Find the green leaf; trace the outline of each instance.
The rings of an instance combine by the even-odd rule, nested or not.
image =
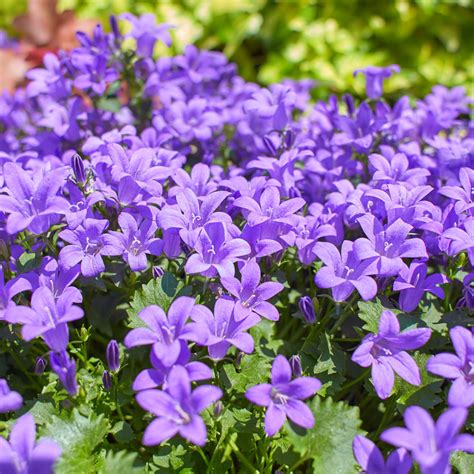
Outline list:
[[[166,272],[161,279],[153,279],[136,291],[130,304],[130,308],[127,311],[130,319],[128,326],[131,328],[141,327],[145,326],[144,322],[138,317],[138,313],[144,308],[151,305],[156,305],[162,308],[166,312],[174,299],[179,296],[190,294],[190,288],[184,287],[184,283],[176,279],[173,274]]]
[[[346,370],[346,360],[347,356],[337,344],[333,342],[328,334],[326,333],[320,335],[316,341],[304,345],[302,351],[302,364],[305,372],[309,372],[308,375],[316,375],[324,385],[318,393],[322,396],[325,396],[327,392],[332,395],[339,389],[343,382]]]
[[[136,465],[136,461],[137,455],[134,453],[129,453],[125,451],[120,451],[115,453],[109,451],[102,462],[102,467],[98,469],[98,474],[141,474],[146,472],[145,467]]]
[[[397,400],[399,411],[403,412],[406,407],[412,405],[418,405],[428,410],[433,408],[436,405],[441,402],[440,394],[443,381],[429,374],[426,368],[426,362],[430,356],[428,354],[416,353],[412,356],[420,369],[421,381],[420,386],[412,385],[397,376],[395,383],[395,392],[400,395]]]
[[[179,439],[173,439],[168,442],[157,447],[154,451],[156,453],[153,457],[153,464],[159,468],[158,471],[161,473],[171,473],[179,470],[180,473],[189,472],[202,472],[197,467],[201,467],[202,462],[196,452],[191,450]]]
[[[472,474],[474,471],[474,454],[470,454],[460,451],[456,451],[458,452],[453,453],[451,460],[451,465],[457,469],[460,474]]]
[[[362,328],[371,333],[378,333],[378,322],[383,311],[389,310],[397,316],[402,332],[403,330],[412,329],[418,327],[424,327],[426,324],[420,324],[420,317],[416,314],[407,314],[393,307],[389,302],[384,299],[376,298],[375,301],[358,301],[359,312],[358,317],[366,323]]]
[[[342,402],[335,402],[331,399],[322,400],[319,396],[311,402],[310,406],[315,418],[315,424],[313,428],[305,431],[290,424],[287,425],[288,437],[292,444],[294,450],[300,454],[302,458],[313,459],[313,473],[318,474],[326,474],[330,472],[339,474],[356,473],[355,462],[352,451],[352,442],[355,436],[366,433],[360,427],[359,408],[351,407]]]
[[[105,419],[103,415],[86,417],[81,415],[76,408],[71,415],[66,419],[61,419],[55,415],[42,432],[42,436],[54,439],[61,447],[63,451],[62,455],[56,467],[56,474],[81,474],[85,472],[95,472],[95,465],[97,460],[97,456],[95,450],[98,445],[103,442],[110,428],[109,422]]]
[[[237,369],[234,364],[229,363],[224,365],[221,371],[221,376],[226,388],[234,390],[238,392],[245,392],[250,386],[266,382],[270,379],[271,358],[255,353],[255,354],[243,356],[240,366]]]

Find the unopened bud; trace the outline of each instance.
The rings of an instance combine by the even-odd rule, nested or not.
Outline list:
[[[118,344],[116,340],[111,340],[107,346],[106,350],[106,354],[107,362],[110,371],[115,372],[119,369],[120,365],[120,355],[119,348]]]
[[[215,417],[218,418],[221,416],[223,409],[223,405],[221,401],[220,400],[215,403],[215,404],[213,412]]]
[[[103,372],[102,379],[103,385],[105,390],[109,391],[112,387],[112,379],[110,374],[107,370]]]
[[[312,299],[308,296],[304,296],[300,298],[299,303],[299,307],[305,319],[308,324],[314,324],[316,321],[316,316]]]
[[[271,156],[276,156],[277,152],[277,150],[272,140],[268,136],[264,136],[263,138],[263,142],[268,151]]]
[[[46,368],[47,363],[44,358],[40,357],[37,357],[36,360],[35,364],[34,373],[37,375],[42,375],[44,372]]]
[[[153,266],[152,269],[152,275],[154,279],[158,279],[164,276],[165,272],[163,268],[159,266]]]
[[[289,361],[294,377],[300,377],[302,374],[302,369],[301,360],[299,356],[297,355],[293,355],[289,360]]]
[[[292,130],[287,130],[285,134],[285,139],[284,137],[285,145],[286,149],[290,149],[293,145],[294,144],[295,136]]]
[[[83,159],[77,153],[73,155],[72,160],[72,167],[74,174],[75,177],[78,183],[85,183],[86,179],[86,173],[85,171]]]

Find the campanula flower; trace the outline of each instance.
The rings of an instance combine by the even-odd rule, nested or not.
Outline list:
[[[254,339],[246,331],[260,322],[260,317],[254,312],[250,312],[243,318],[238,321],[235,317],[235,304],[232,299],[223,298],[219,298],[215,304],[213,313],[206,307],[201,305],[195,308],[192,315],[194,326],[198,328],[206,337],[205,343],[208,347],[209,355],[212,359],[217,360],[224,358],[227,353],[230,346],[233,345],[243,352],[248,354],[254,351]]]
[[[366,437],[358,435],[354,439],[352,445],[354,456],[365,474],[408,474],[412,467],[412,460],[407,450],[403,448],[395,450],[389,455],[386,462],[378,447]]]
[[[0,413],[5,413],[17,410],[22,407],[23,403],[23,399],[21,395],[17,392],[10,389],[6,380],[2,378],[0,381]]]
[[[425,244],[422,239],[416,238],[407,239],[408,235],[413,226],[399,219],[385,227],[374,216],[368,214],[359,218],[358,221],[367,238],[359,238],[354,243],[354,250],[358,257],[363,260],[376,257],[371,266],[379,276],[388,276],[395,275],[407,267],[402,258],[424,258],[428,257]]]
[[[207,439],[206,425],[200,415],[202,411],[222,397],[222,392],[220,388],[209,385],[202,385],[193,390],[191,388],[191,381],[185,368],[181,366],[176,366],[170,372],[166,391],[154,390],[146,390],[139,392],[136,396],[138,404],[144,409],[157,416],[146,428],[143,438],[143,445],[152,446],[160,444],[178,434],[192,443],[200,446],[204,445]]]
[[[127,212],[122,212],[118,218],[118,222],[122,231],[123,232],[111,231],[103,237],[104,244],[107,246],[107,255],[120,255],[128,264],[132,271],[141,271],[146,269],[148,265],[147,259],[147,255],[160,256],[163,246],[162,240],[154,237],[157,229],[157,225],[153,222],[151,214],[148,216],[133,215]]]
[[[325,264],[317,273],[314,280],[317,286],[321,288],[332,288],[333,299],[338,302],[345,301],[352,293],[356,289],[365,301],[373,298],[377,292],[377,284],[370,275],[374,273],[370,268],[374,260],[373,258],[362,261],[354,250],[355,244],[350,241],[344,241],[341,248],[341,254],[333,244],[326,242],[319,242],[315,244],[313,251]]]
[[[48,439],[43,439],[35,444],[36,432],[36,428],[34,419],[32,415],[28,413],[19,418],[13,426],[8,441],[0,436],[0,472],[7,474],[26,474],[30,473],[47,474],[53,474],[54,470],[54,465],[61,455],[61,450],[57,443]]]
[[[402,310],[408,312],[412,311],[416,308],[426,292],[429,292],[442,299],[444,298],[444,290],[437,286],[449,282],[445,275],[438,273],[427,276],[427,267],[425,263],[421,262],[412,262],[409,267],[401,270],[398,277],[393,285],[393,291],[400,291],[399,305]]]
[[[397,73],[400,72],[400,66],[393,64],[386,67],[369,66],[361,69],[357,69],[353,72],[355,77],[359,74],[363,74],[366,79],[366,94],[368,98],[373,99],[378,99],[382,97],[383,91],[383,85],[384,79],[391,77],[393,73]]]
[[[423,408],[416,406],[409,406],[403,414],[406,428],[397,427],[388,429],[381,434],[381,440],[398,447],[407,449],[418,463],[423,474],[447,474],[451,472],[449,464],[452,451],[460,450],[470,453],[474,453],[474,436],[467,434],[459,434],[466,420],[468,413],[466,409],[460,408],[452,408],[442,413],[435,423],[428,412]]]
[[[14,234],[25,229],[38,234],[45,232],[54,224],[58,222],[60,215],[64,214],[68,207],[66,199],[58,195],[58,191],[65,180],[67,173],[66,167],[48,171],[45,177],[39,176],[34,180],[21,166],[15,163],[6,163],[2,169],[8,195],[0,195],[0,207],[2,211],[8,214],[6,229],[9,234]]]
[[[209,277],[214,277],[217,273],[222,277],[233,276],[235,271],[234,263],[250,253],[251,249],[248,243],[242,239],[238,238],[232,238],[229,236],[225,226],[221,221],[207,223],[201,230],[195,244],[195,248],[196,252],[189,257],[185,267],[186,273],[190,274],[199,273],[204,276]]]
[[[41,287],[34,291],[31,300],[31,308],[24,306],[17,306],[8,312],[8,319],[10,323],[23,325],[22,330],[22,336],[24,340],[29,341],[40,335],[52,351],[60,351],[65,350],[69,341],[69,335],[68,322],[83,318],[84,312],[80,307],[74,305],[66,292],[56,298],[48,287]]]
[[[139,312],[138,317],[143,320],[147,327],[136,328],[129,332],[125,338],[125,345],[129,348],[137,346],[153,344],[157,356],[165,366],[169,367],[176,363],[182,351],[187,351],[187,347],[186,340],[203,343],[205,337],[202,333],[198,332],[198,328],[187,323],[195,308],[195,301],[193,298],[182,296],[173,301],[166,315],[162,308],[155,305],[148,306]]]
[[[221,284],[230,294],[236,298],[234,312],[235,321],[240,321],[248,316],[253,312],[263,317],[274,321],[278,320],[279,316],[277,309],[270,303],[267,300],[271,298],[284,289],[281,283],[271,281],[260,283],[261,277],[261,272],[259,264],[254,259],[250,259],[241,269],[241,281],[234,277],[227,277],[221,278]]]
[[[378,326],[378,334],[369,334],[365,336],[360,345],[352,355],[352,361],[363,367],[371,366],[372,380],[377,394],[382,400],[390,396],[394,383],[394,372],[409,383],[413,385],[420,385],[421,381],[419,367],[406,351],[416,349],[424,345],[429,339],[431,335],[431,330],[426,328],[414,329],[401,332],[397,316],[390,311],[382,311]]]
[[[75,396],[78,392],[78,387],[76,377],[76,362],[69,357],[68,353],[64,350],[57,352],[50,352],[50,361],[51,367],[58,377],[61,383],[70,396]]]
[[[307,429],[312,428],[314,424],[314,417],[311,411],[306,404],[301,401],[314,395],[320,389],[321,384],[318,379],[310,377],[298,377],[292,380],[292,373],[290,365],[287,359],[283,355],[278,355],[275,359],[272,365],[271,376],[271,383],[261,384],[252,387],[247,390],[245,394],[246,398],[255,404],[267,407],[267,411],[265,417],[265,431],[268,436],[272,436],[280,430],[287,417],[296,424]]]
[[[450,406],[458,406],[468,408],[474,404],[474,336],[472,331],[459,325],[450,330],[450,336],[456,354],[448,353],[439,353],[429,358],[427,364],[427,370],[435,374],[448,379],[453,380],[448,397],[448,402]]]

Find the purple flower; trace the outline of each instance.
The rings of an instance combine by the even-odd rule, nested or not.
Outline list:
[[[146,390],[138,393],[136,397],[139,405],[157,417],[146,428],[143,438],[143,444],[147,446],[158,445],[178,434],[192,443],[201,446],[205,445],[207,438],[206,426],[200,415],[202,411],[222,397],[222,391],[217,387],[209,385],[201,385],[192,392],[190,378],[185,368],[181,366],[176,366],[170,372],[166,391],[154,390]]]
[[[409,267],[401,270],[398,277],[393,286],[393,291],[400,291],[399,305],[402,310],[408,312],[412,311],[416,308],[426,292],[432,293],[443,300],[444,296],[444,290],[436,285],[445,284],[450,280],[444,275],[439,273],[433,274],[427,277],[427,267],[425,263],[419,262],[412,262]]]
[[[458,434],[465,422],[468,414],[467,410],[462,408],[452,408],[444,412],[435,423],[427,411],[417,406],[409,406],[404,413],[405,428],[397,427],[388,429],[381,434],[381,439],[389,444],[406,449],[411,452],[413,459],[419,463],[423,474],[449,474],[451,470],[449,464],[451,452],[459,450],[474,453],[474,436],[466,434]]]
[[[278,355],[275,359],[272,365],[271,378],[271,384],[259,384],[248,389],[245,395],[248,400],[258,405],[268,407],[265,417],[265,431],[268,436],[272,436],[280,430],[284,423],[287,417],[297,425],[307,429],[313,427],[314,423],[314,417],[310,409],[301,401],[314,395],[320,389],[321,384],[318,379],[310,377],[301,377],[291,380],[292,376],[291,368],[287,359],[283,355]]]
[[[413,226],[399,219],[385,227],[372,215],[368,214],[358,218],[358,222],[367,237],[358,239],[354,243],[354,250],[358,257],[363,260],[376,257],[371,266],[379,276],[388,276],[395,275],[407,267],[401,258],[426,258],[428,257],[424,241],[418,238],[406,239]]]
[[[7,474],[26,474],[30,473],[41,474],[53,474],[54,470],[54,465],[61,454],[61,449],[54,441],[47,439],[43,439],[35,444],[36,432],[35,422],[32,414],[26,414],[19,418],[13,426],[9,438],[9,442],[0,436],[0,472]]]
[[[461,168],[459,174],[459,179],[461,186],[444,186],[439,190],[440,194],[444,195],[456,201],[455,209],[458,214],[469,211],[472,214],[474,206],[474,170],[469,168]]]
[[[188,340],[202,343],[205,338],[203,334],[195,332],[199,329],[186,323],[188,319],[196,308],[194,299],[189,297],[182,296],[173,301],[168,311],[168,316],[164,313],[163,309],[155,305],[148,306],[139,312],[138,317],[144,321],[148,327],[142,327],[134,329],[127,334],[124,341],[127,348],[143,345],[153,344],[155,349],[156,355],[165,366],[169,367],[176,363],[182,352],[188,350],[186,342]]]
[[[245,216],[250,226],[254,226],[271,221],[279,223],[291,224],[295,223],[295,213],[305,205],[304,199],[300,198],[292,198],[280,203],[280,193],[278,187],[271,186],[264,189],[260,197],[259,203],[249,196],[244,196],[237,198],[234,202],[234,206],[244,209],[248,211]]]
[[[216,301],[213,314],[206,306],[200,306],[195,308],[192,315],[194,326],[198,328],[198,332],[205,334],[206,338],[205,343],[208,347],[209,355],[212,359],[218,360],[224,358],[230,346],[233,345],[243,352],[249,354],[254,350],[254,341],[251,335],[244,331],[254,326],[260,321],[260,317],[256,313],[251,312],[242,319],[236,321],[234,310],[235,305],[232,299],[220,298]]]
[[[105,265],[101,255],[109,255],[109,252],[115,252],[114,248],[106,245],[103,233],[108,225],[108,220],[85,219],[83,223],[73,231],[68,229],[64,230],[59,234],[60,238],[70,244],[64,247],[59,254],[59,262],[64,268],[69,269],[80,263],[81,269],[81,273],[86,277],[95,277],[105,270]]]
[[[83,310],[74,304],[67,292],[62,294],[56,300],[50,289],[46,287],[41,287],[34,291],[31,300],[31,308],[24,306],[17,306],[11,309],[8,314],[8,322],[16,324],[22,324],[22,336],[24,340],[29,341],[36,337],[41,336],[52,351],[61,351],[66,349],[69,339],[68,322],[80,319],[84,316]]]
[[[379,99],[383,94],[383,83],[384,79],[388,78],[394,73],[400,72],[400,66],[393,64],[392,65],[385,67],[367,66],[369,67],[354,70],[354,76],[356,76],[359,74],[363,74],[366,79],[366,94],[368,98],[373,99]]]
[[[358,435],[354,439],[352,444],[354,456],[365,474],[408,474],[412,466],[412,460],[406,449],[402,448],[393,451],[389,456],[386,463],[381,452],[373,442],[363,436]]]
[[[448,240],[448,251],[449,255],[455,255],[465,250],[467,251],[471,263],[474,264],[474,218],[468,218],[462,223],[464,229],[457,227],[452,227],[442,233],[442,238]]]
[[[4,271],[2,266],[0,264],[0,320],[4,319],[8,320],[8,312],[16,306],[13,300],[13,297],[20,293],[31,289],[31,284],[28,280],[23,277],[19,277],[12,279],[5,283],[4,276]]]
[[[190,142],[194,139],[201,141],[210,140],[214,132],[222,126],[222,121],[217,112],[208,109],[208,100],[196,97],[188,101],[176,101],[172,103],[168,110],[170,124],[172,125],[175,134],[182,142]]]
[[[154,237],[157,227],[152,220],[151,212],[149,218],[139,218],[142,216],[134,216],[126,212],[122,212],[117,220],[123,232],[110,231],[103,239],[106,246],[107,246],[106,255],[121,255],[129,265],[132,271],[141,271],[146,269],[148,264],[146,256],[148,254],[159,256],[162,251],[163,245],[161,240]]]
[[[372,380],[377,394],[381,399],[387,398],[391,393],[394,383],[394,372],[409,383],[413,385],[420,385],[421,381],[419,367],[406,351],[416,349],[424,345],[429,340],[432,330],[423,328],[410,330],[400,333],[400,327],[397,317],[390,310],[382,311],[378,326],[378,334],[369,334],[365,336],[360,345],[353,354],[352,360],[363,367],[371,367]]]
[[[67,352],[64,349],[63,351],[50,353],[50,361],[52,369],[57,375],[61,383],[70,396],[75,396],[78,392],[78,388],[76,378],[76,364],[74,360],[70,358]]]
[[[156,388],[162,385],[165,390],[167,383],[167,379],[173,367],[179,366],[183,366],[186,370],[191,381],[198,381],[211,379],[213,375],[212,370],[202,362],[194,361],[189,362],[191,354],[189,349],[180,352],[180,355],[173,366],[165,366],[157,355],[154,345],[150,352],[150,358],[153,368],[146,369],[139,373],[135,379],[133,385],[133,390],[138,391]]]
[[[277,309],[267,301],[278,293],[283,290],[283,284],[276,282],[265,282],[260,284],[261,276],[260,267],[255,259],[251,259],[241,268],[241,281],[234,277],[227,277],[221,278],[221,283],[226,290],[236,298],[234,313],[235,320],[240,321],[248,316],[252,313],[257,313],[258,315],[270,320],[276,321],[280,318]]]
[[[189,246],[194,246],[199,235],[200,229],[209,222],[218,221],[231,224],[232,220],[228,214],[221,212],[214,212],[230,193],[223,191],[210,192],[207,196],[204,196],[199,199],[191,189],[185,188],[176,195],[176,206],[167,206],[162,209],[157,218],[160,227],[164,229],[179,229],[179,234],[182,240]]]
[[[190,274],[199,273],[204,276],[209,277],[213,277],[217,273],[222,277],[233,276],[235,271],[234,267],[234,263],[242,257],[249,254],[251,251],[249,244],[241,238],[234,238],[229,240],[225,225],[219,221],[217,222],[210,222],[203,227],[200,232],[195,245],[196,253],[190,256],[185,267],[185,271]]]
[[[468,408],[474,404],[474,336],[471,330],[458,326],[450,329],[450,335],[456,354],[446,353],[442,353],[432,356],[427,362],[427,370],[435,374],[448,379],[453,380],[448,396],[448,402],[450,406],[458,406]]]
[[[325,242],[319,242],[315,244],[313,251],[325,264],[317,273],[314,280],[316,285],[321,288],[332,288],[332,293],[334,300],[338,302],[345,301],[356,288],[364,300],[370,300],[377,294],[377,285],[374,279],[367,275],[374,273],[369,270],[374,259],[361,261],[354,250],[354,243],[350,241],[344,241],[341,248],[341,254],[333,244]]]
[[[119,370],[120,366],[120,352],[118,344],[116,340],[110,340],[107,346],[106,351],[106,357],[108,366],[110,371],[115,372]]]
[[[3,174],[9,195],[0,195],[0,207],[2,211],[8,213],[7,224],[7,233],[14,234],[25,229],[38,234],[45,232],[52,225],[58,222],[60,214],[64,214],[68,207],[66,199],[57,195],[58,191],[63,183],[67,173],[66,167],[49,171],[46,176],[35,180],[16,163],[5,163],[3,170]]]
[[[389,184],[402,183],[406,186],[411,187],[424,185],[428,176],[431,176],[428,170],[411,166],[409,161],[406,155],[402,153],[395,153],[386,147],[384,150],[386,156],[378,154],[373,154],[369,155],[369,160],[371,165],[375,170],[372,177],[373,181],[378,184]]]
[[[18,392],[10,390],[7,381],[4,379],[0,379],[0,413],[5,413],[18,410],[23,404],[23,398]]]
[[[132,29],[129,35],[137,40],[137,51],[140,56],[146,57],[150,57],[153,55],[153,51],[156,41],[160,40],[169,47],[171,46],[171,38],[168,31],[172,27],[167,24],[163,24],[157,25],[155,15],[150,13],[141,15],[139,18],[129,13],[125,13],[119,16],[131,23]]]
[[[244,110],[247,112],[255,113],[260,117],[267,120],[272,120],[273,129],[278,130],[282,130],[287,124],[289,120],[289,113],[295,104],[296,97],[294,92],[289,87],[277,84],[270,89],[262,89],[252,95],[252,98],[244,102]]]

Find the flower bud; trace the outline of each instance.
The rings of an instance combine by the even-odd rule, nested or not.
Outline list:
[[[300,298],[299,303],[299,307],[305,319],[308,324],[314,324],[316,321],[316,315],[314,310],[314,306],[312,300],[309,296],[304,296]]]
[[[290,149],[293,145],[295,140],[295,136],[292,130],[287,130],[284,137],[285,145],[286,149]]]
[[[119,348],[118,344],[116,340],[111,340],[107,346],[106,350],[106,354],[107,362],[110,371],[115,372],[119,369],[120,365],[120,355]]]
[[[109,391],[112,387],[112,379],[109,371],[105,370],[103,373],[102,378],[103,385],[105,390]]]
[[[47,363],[46,363],[45,359],[41,357],[37,357],[36,360],[35,364],[34,373],[37,375],[42,375],[44,372],[46,368]]]
[[[155,280],[164,276],[165,272],[163,268],[159,266],[153,266],[152,269],[152,275]]]
[[[223,405],[221,401],[220,400],[215,403],[215,404],[213,412],[215,417],[218,418],[221,416],[223,409]]]
[[[77,153],[73,155],[72,160],[72,167],[74,174],[75,177],[78,183],[85,183],[86,179],[86,173],[85,171],[83,159]]]
[[[263,137],[263,142],[268,151],[271,156],[276,156],[277,152],[277,150],[273,142],[270,137],[266,136]]]
[[[292,355],[294,356],[290,357],[289,361],[294,377],[300,377],[302,374],[301,358],[297,355]]]
[[[112,32],[115,39],[116,40],[120,39],[121,37],[120,31],[119,29],[117,20],[115,16],[111,14],[110,19],[110,23]]]

